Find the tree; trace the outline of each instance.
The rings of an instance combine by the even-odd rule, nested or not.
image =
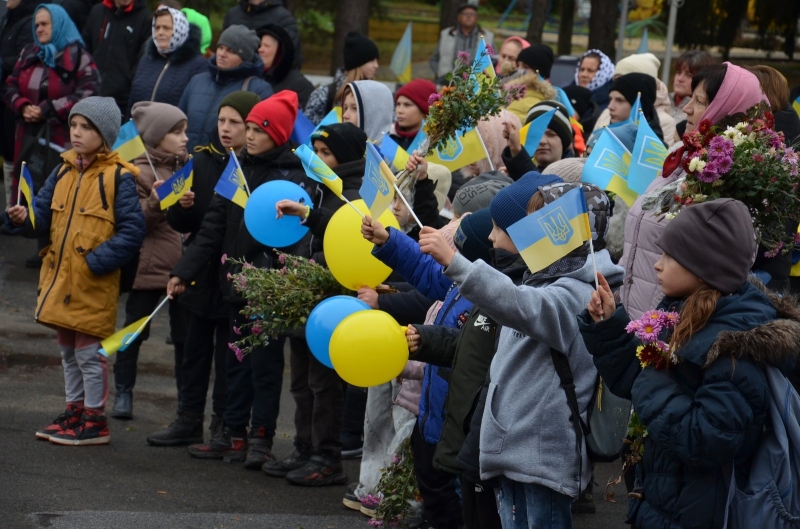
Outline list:
[[[531,17],[527,32],[526,39],[532,44],[541,44],[544,28],[547,18],[548,0],[532,0],[532,10]]]
[[[588,49],[598,49],[610,57],[615,57],[615,43],[617,23],[619,17],[618,6],[618,0],[591,0],[591,12],[589,22],[589,28]]]
[[[575,7],[575,0],[561,0],[560,24],[559,27],[557,51],[557,55],[570,55],[572,51],[572,41]]]
[[[458,14],[457,9],[465,0],[442,0],[441,4],[440,19],[440,30],[456,25]]]
[[[335,23],[334,38],[332,50],[332,59],[330,73],[334,74],[337,68],[343,64],[343,50],[345,37],[349,31],[356,31],[368,36],[369,29],[370,7],[370,0],[341,0],[336,10]]]

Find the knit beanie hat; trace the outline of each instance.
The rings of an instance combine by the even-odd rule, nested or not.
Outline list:
[[[99,132],[105,143],[109,148],[113,146],[116,141],[121,124],[121,113],[114,99],[109,97],[91,96],[81,100],[73,106],[68,118],[68,123],[74,115],[80,115],[87,119]]]
[[[474,213],[482,209],[489,207],[494,197],[499,193],[501,189],[508,187],[511,183],[499,180],[489,180],[484,182],[476,183],[471,182],[466,185],[461,187],[456,194],[453,201],[453,210],[458,216],[462,216],[467,213]]]
[[[538,103],[529,110],[525,120],[525,124],[529,123],[538,117],[555,108],[556,110],[547,128],[553,131],[558,135],[562,142],[563,150],[566,151],[573,142],[574,134],[570,121],[570,117],[568,111],[564,105],[559,102],[552,100],[546,100]]]
[[[252,61],[256,54],[261,41],[254,30],[250,29],[243,25],[236,24],[230,26],[222,32],[217,42],[218,45],[224,45],[241,57],[243,61],[248,62]]]
[[[428,178],[435,183],[435,188],[434,193],[437,200],[438,209],[441,210],[445,205],[447,197],[452,181],[452,174],[448,168],[442,165],[430,162],[428,163]]]
[[[526,174],[513,184],[499,191],[490,204],[491,217],[498,226],[505,231],[512,225],[526,216],[528,202],[540,186],[561,182],[563,181],[556,175],[544,175],[533,171]]]
[[[592,232],[592,243],[594,251],[599,251],[605,249],[611,209],[611,202],[603,190],[592,184],[578,182],[576,183],[559,183],[541,186],[538,190],[542,194],[545,204],[549,204],[560,198],[566,193],[578,187],[583,189],[588,211],[589,221]],[[573,251],[570,256],[588,255],[588,249],[584,246]]]
[[[431,81],[424,79],[415,79],[401,87],[395,94],[395,103],[400,96],[404,96],[409,99],[421,110],[423,114],[427,115],[429,110],[429,105],[428,101],[430,96],[437,92],[436,85]]]
[[[469,260],[473,262],[481,259],[488,264],[492,264],[491,254],[490,252],[493,246],[488,238],[493,228],[492,217],[489,208],[484,208],[476,212],[465,216],[461,221],[454,237],[454,241],[459,252]]]
[[[579,116],[583,116],[588,110],[592,108],[592,92],[587,88],[577,85],[570,85],[563,88],[572,105]]]
[[[223,98],[217,110],[217,113],[223,107],[228,106],[232,108],[245,120],[255,105],[261,102],[261,97],[253,92],[241,90],[241,91],[232,92]]]
[[[334,124],[321,126],[317,131],[312,134],[312,141],[317,140],[323,143],[329,148],[339,164],[355,161],[364,158],[366,148],[367,136],[361,129],[350,123],[338,123]]]
[[[298,111],[298,98],[296,92],[288,90],[284,90],[253,106],[245,121],[254,123],[262,129],[273,141],[278,147],[287,143],[293,130]]]
[[[208,17],[189,7],[185,7],[181,9],[186,17],[190,25],[196,25],[201,31],[201,39],[200,52],[204,55],[211,44],[213,35],[211,25]]]
[[[552,163],[544,169],[543,174],[555,175],[562,179],[564,182],[571,183],[577,183],[581,181],[582,173],[586,160],[586,158],[567,158]]]
[[[610,87],[610,91],[619,91],[631,105],[634,105],[639,93],[641,93],[641,107],[645,117],[648,121],[652,120],[655,114],[656,86],[655,78],[643,73],[630,73],[616,79]]]
[[[131,112],[132,118],[146,146],[153,148],[172,130],[175,125],[181,121],[188,121],[186,115],[179,108],[169,104],[149,101],[142,101],[133,105]]]
[[[661,65],[660,61],[653,53],[643,53],[631,55],[620,60],[615,67],[615,76],[622,76],[631,73],[644,73],[656,79],[658,76],[658,70]]]
[[[344,45],[344,70],[351,70],[379,58],[379,51],[375,42],[360,33],[351,31],[346,35]]]
[[[736,292],[746,280],[756,251],[756,241],[752,218],[747,207],[742,202],[728,198],[723,198],[690,206],[682,209],[678,215],[668,224],[655,244],[681,265],[706,283],[726,295]],[[708,256],[717,256],[709,260]]]
[[[554,63],[554,54],[551,47],[543,44],[535,44],[520,51],[516,60],[526,65],[537,72],[545,79],[549,79],[551,74],[551,70]]]

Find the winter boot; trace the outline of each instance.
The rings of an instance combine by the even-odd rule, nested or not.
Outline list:
[[[204,416],[190,412],[184,412],[165,429],[156,432],[147,437],[146,442],[153,446],[168,446],[189,445],[203,442],[203,424]]]

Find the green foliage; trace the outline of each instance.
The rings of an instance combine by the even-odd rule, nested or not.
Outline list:
[[[392,456],[392,462],[390,466],[381,470],[381,478],[377,487],[378,492],[377,496],[369,495],[365,499],[366,503],[377,504],[375,518],[369,522],[372,527],[386,526],[403,528],[408,527],[408,515],[412,502],[420,502],[421,499],[413,466],[413,457],[411,449],[410,439],[406,439],[400,446],[396,454]]]

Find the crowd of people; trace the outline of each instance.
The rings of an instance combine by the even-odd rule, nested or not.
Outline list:
[[[315,124],[341,106],[341,122],[319,126],[309,139],[317,156],[342,179],[344,198],[359,199],[368,141],[380,148],[385,137],[411,150],[437,92],[461,51],[474,59],[481,35],[491,44],[494,36],[479,25],[474,4],[460,6],[457,25],[443,30],[431,64],[433,81],[419,78],[392,90],[374,79],[380,58],[377,45],[363,34],[347,34],[342,63],[330,84],[314,87],[302,73],[300,37],[292,14],[273,0],[244,0],[228,12],[213,50],[210,24],[202,14],[166,0],[152,14],[141,0],[106,0],[91,7],[8,0],[0,28],[4,111],[0,128],[7,209],[2,233],[38,239],[39,252],[26,265],[41,268],[35,320],[56,330],[65,376],[66,410],[35,436],[60,445],[109,444],[111,419],[133,419],[138,354],[149,336],[149,327],[114,359],[114,401],[108,416],[109,376],[100,341],[114,333],[121,290],[129,290],[124,306],[126,327],[148,316],[167,296],[176,385],[176,420],[145,439],[151,446],[187,446],[190,457],[232,461],[300,486],[346,485],[343,505],[371,516],[382,470],[391,463],[398,440],[409,439],[420,500],[412,508],[415,525],[439,529],[572,527],[572,512],[594,512],[592,466],[567,401],[552,355],[567,357],[579,411],[585,416],[599,372],[612,392],[630,400],[648,427],[645,456],[632,480],[628,523],[636,527],[724,527],[728,466],[745,469],[766,419],[764,364],[779,362],[761,350],[708,353],[720,332],[750,334],[778,319],[796,318],[775,295],[797,289],[791,253],[766,257],[758,250],[750,212],[734,199],[720,199],[693,206],[671,221],[642,205],[643,194],[632,206],[581,179],[586,158],[609,124],[627,123],[638,99],[644,119],[670,152],[650,192],[686,176],[684,134],[767,102],[787,146],[800,143],[800,118],[791,106],[787,80],[772,67],[740,67],[698,50],[685,51],[676,62],[672,93],[658,78],[661,61],[651,53],[632,54],[616,64],[600,50],[590,49],[578,59],[573,83],[562,88],[575,112],[573,116],[549,81],[555,55],[549,46],[510,36],[498,49],[496,70],[506,87],[521,85],[527,90],[498,116],[488,116],[478,124],[488,157],[454,172],[411,153],[407,167],[417,178],[391,205],[399,230],[365,217],[361,230],[375,257],[393,269],[388,286],[364,286],[354,295],[408,327],[409,362],[397,380],[367,389],[351,386],[311,354],[303,331],[277,337],[239,360],[229,346],[245,334],[244,299],[230,281],[245,261],[259,268],[281,268],[278,257],[247,232],[243,207],[213,191],[233,155],[239,162],[250,193],[267,182],[284,179],[303,187],[312,204],[280,200],[275,214],[299,216],[311,231],[299,242],[283,251],[325,264],[324,231],[343,200],[307,176],[290,140],[300,110]],[[509,233],[510,226],[579,188],[588,204],[592,240],[542,270],[530,271]],[[640,365],[626,324],[658,306],[681,313],[672,351],[682,361],[671,371],[648,370]],[[272,453],[288,344],[296,434],[292,454]],[[194,167],[192,188],[163,211],[156,190],[190,161]],[[132,161],[112,149],[125,120],[133,119],[146,151]],[[35,205],[17,203],[21,163],[34,159]],[[522,145],[519,129],[550,110],[554,113],[538,145]],[[637,128],[629,123],[613,130],[631,152]],[[342,458],[362,458],[359,475],[350,481],[343,471]],[[793,343],[798,333],[772,328],[771,340]],[[213,379],[211,415],[204,438],[206,398]],[[755,272],[766,285],[748,282]]]

